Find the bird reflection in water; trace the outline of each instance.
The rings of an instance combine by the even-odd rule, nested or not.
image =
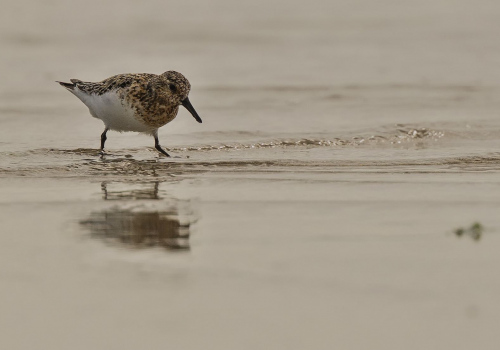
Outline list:
[[[79,222],[88,229],[93,237],[102,239],[111,244],[120,244],[131,248],[162,247],[172,250],[188,250],[191,225],[196,222],[189,202],[181,201],[171,198],[160,198],[159,182],[144,184],[112,184],[118,185],[118,189],[109,190],[111,183],[103,182],[101,186],[104,201],[115,201],[116,205],[100,211],[92,212],[88,219]],[[129,188],[133,185],[140,188]]]

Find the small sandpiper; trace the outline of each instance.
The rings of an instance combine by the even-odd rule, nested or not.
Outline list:
[[[176,117],[180,105],[184,106],[198,122],[202,123],[201,119],[190,102],[188,96],[191,87],[189,81],[180,73],[173,71],[168,71],[160,75],[144,73],[138,74],[124,74],[116,75],[99,82],[85,82],[75,79],[70,79],[71,83],[56,81],[81,100],[88,108],[92,116],[103,121],[105,125],[104,131],[101,135],[101,154],[103,154],[107,130],[113,130],[121,132],[130,131],[145,133],[153,136],[155,140],[155,148],[165,156],[171,157],[160,145],[158,137],[158,129],[171,121]]]

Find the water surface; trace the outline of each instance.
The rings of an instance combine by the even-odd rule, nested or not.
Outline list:
[[[426,1],[272,2],[185,1],[180,3],[111,1],[57,2],[4,2],[0,14],[0,269],[1,348],[13,349],[127,349],[150,348],[197,349],[333,349],[497,349],[500,287],[497,276],[500,223],[500,157],[498,4],[486,1]],[[198,125],[186,110],[159,132],[162,145],[177,158],[165,159],[154,150],[151,136],[108,132],[107,155],[100,157],[97,150],[104,125],[90,116],[85,106],[53,81],[74,78],[93,81],[123,72],[161,72],[172,69],[180,71],[192,82],[191,100],[204,122]],[[477,222],[484,228],[478,235],[456,229],[472,227]]]

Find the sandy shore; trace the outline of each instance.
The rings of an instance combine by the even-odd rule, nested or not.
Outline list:
[[[500,259],[497,254],[500,201],[494,192],[500,183],[496,174],[378,174],[268,174],[228,173],[221,175],[184,176],[158,182],[118,181],[101,182],[83,179],[0,179],[2,233],[1,238],[1,325],[8,335],[3,337],[3,345],[12,349],[40,347],[47,348],[138,348],[170,347],[195,349],[205,347],[254,349],[258,347],[327,349],[332,347],[383,348],[390,338],[390,348],[487,348],[496,336],[498,285],[494,268]],[[486,227],[482,237],[457,236],[453,230],[479,221]],[[164,224],[170,220],[181,225]],[[179,236],[178,226],[185,227]]]
[[[500,233],[500,83],[497,2],[458,0],[412,2],[404,1],[254,1],[246,3],[217,0],[209,2],[122,1],[30,2],[3,1],[0,16],[0,305],[0,349],[185,349],[318,349],[493,350],[498,348]],[[53,81],[74,78],[97,81],[118,73],[139,72],[161,73],[172,69],[183,73],[193,85],[189,98],[204,121],[200,125],[185,111],[159,132],[162,144],[176,159],[159,158],[150,136],[108,132],[108,153],[103,159],[96,154],[103,125],[91,117],[84,105]]]

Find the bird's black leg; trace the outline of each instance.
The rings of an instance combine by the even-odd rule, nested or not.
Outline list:
[[[154,134],[155,144],[155,148],[161,153],[168,157],[170,157],[170,155],[165,151],[164,151],[160,145],[159,141],[158,136],[157,134]]]
[[[104,131],[101,135],[101,147],[100,149],[102,154],[104,152],[104,148],[105,142],[107,139],[107,138],[106,134],[109,129],[107,128],[106,127]]]

